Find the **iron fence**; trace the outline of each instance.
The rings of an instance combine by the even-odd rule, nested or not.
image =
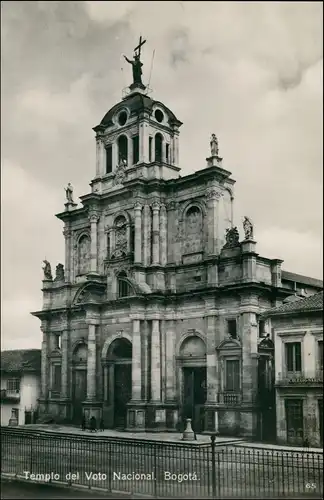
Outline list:
[[[177,443],[154,440],[105,437],[101,434],[75,435],[43,431],[6,428],[1,427],[1,473],[32,481],[100,489],[110,493],[124,493],[142,496],[176,498],[190,497],[203,498],[249,497],[249,498],[293,496],[304,495],[323,498],[323,452],[299,451],[276,448],[256,448],[242,443],[238,445],[217,443],[217,437],[211,435],[211,441],[206,443]]]

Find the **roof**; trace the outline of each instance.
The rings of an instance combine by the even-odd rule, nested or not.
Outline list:
[[[11,350],[1,351],[1,371],[4,372],[40,372],[41,368],[41,349],[29,349],[27,350]]]
[[[157,101],[153,100],[149,97],[140,93],[135,92],[129,95],[124,99],[120,102],[113,106],[105,115],[101,121],[100,126],[108,126],[112,124],[112,119],[115,114],[119,108],[127,107],[131,113],[139,113],[145,110],[151,111],[154,104],[157,104],[164,108],[168,113],[171,120],[181,123],[176,117],[172,111],[163,104]]]
[[[282,280],[287,280],[296,282],[307,285],[323,288],[323,281],[318,279],[313,278],[297,274],[282,270]]]
[[[261,316],[264,317],[285,315],[288,314],[295,314],[311,312],[318,312],[323,311],[323,291],[322,291],[311,296],[305,298],[301,298],[290,302],[285,303],[277,307],[264,312]]]

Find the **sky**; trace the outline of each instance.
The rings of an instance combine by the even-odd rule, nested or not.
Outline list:
[[[121,55],[131,56],[141,33],[147,41],[142,50],[144,83],[150,82],[152,97],[165,103],[183,123],[180,136],[180,163],[182,176],[206,167],[211,132],[217,135],[224,168],[230,171],[235,181],[235,220],[242,234],[242,217],[247,214],[254,222],[258,253],[264,257],[284,259],[283,269],[322,279],[322,225],[323,101],[322,2],[172,2],[100,1],[56,2],[2,1],[1,6],[1,179],[2,349],[41,347],[40,321],[29,313],[42,308],[42,261],[46,257],[54,267],[64,260],[63,224],[53,215],[64,210],[64,187],[71,181],[76,199],[90,191],[89,183],[95,175],[95,135],[92,128],[98,124],[109,109],[121,99],[123,89],[131,83],[131,69]]]

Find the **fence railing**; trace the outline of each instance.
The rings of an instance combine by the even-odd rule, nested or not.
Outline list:
[[[34,430],[14,429],[1,427],[1,469],[3,473],[32,481],[62,484],[73,486],[94,487],[110,493],[127,493],[142,496],[176,498],[190,497],[201,498],[251,497],[258,498],[267,496],[271,498],[312,493],[313,497],[323,498],[323,452],[288,451],[280,448],[257,448],[246,445],[224,445],[212,436],[210,442],[178,443],[142,439],[117,438],[105,437],[102,433],[73,435]]]

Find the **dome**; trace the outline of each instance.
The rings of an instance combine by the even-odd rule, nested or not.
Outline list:
[[[172,111],[163,104],[157,101],[153,100],[149,97],[138,92],[129,95],[122,101],[117,104],[110,109],[105,115],[101,121],[99,126],[100,128],[112,126],[113,122],[113,117],[115,116],[119,109],[127,108],[131,115],[137,115],[144,111],[147,111],[152,113],[153,107],[159,107],[165,112],[168,117],[169,123],[173,125],[174,124],[178,126],[182,124],[176,117]],[[96,126],[94,130],[96,130]]]

